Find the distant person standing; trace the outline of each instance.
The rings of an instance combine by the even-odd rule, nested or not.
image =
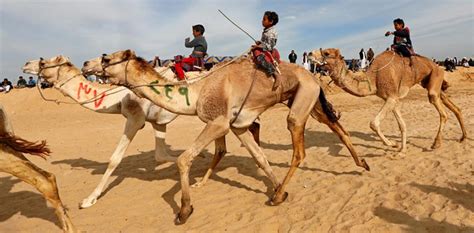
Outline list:
[[[367,61],[367,55],[364,50],[363,47],[359,53],[360,61],[360,67],[361,69],[365,69]]]
[[[297,59],[297,54],[293,51],[295,50],[292,50],[288,57],[288,58],[291,64],[292,63],[296,63]]]
[[[375,55],[373,49],[372,51],[372,47],[371,46],[367,52],[367,59],[369,64],[371,64],[372,60],[373,62],[374,56]]]
[[[306,70],[309,70],[308,56],[306,51],[305,53],[304,51],[303,56],[303,65]]]

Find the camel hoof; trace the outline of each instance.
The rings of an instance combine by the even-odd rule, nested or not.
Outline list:
[[[467,138],[467,137],[464,136],[459,139],[459,143],[465,142]]]
[[[288,192],[284,192],[284,193],[281,198],[278,198],[276,195],[270,200],[269,205],[274,206],[276,206],[280,204],[286,200],[288,196]]]
[[[199,188],[203,186],[205,186],[203,185],[207,182],[203,182],[201,181],[196,183],[190,186],[193,188]]]
[[[441,145],[441,143],[437,142],[435,142],[431,147],[431,149],[436,149],[440,147]]]
[[[94,205],[97,201],[96,197],[95,199],[94,199],[91,201],[87,200],[89,199],[85,199],[80,203],[79,204],[79,209],[85,209],[90,207]]]
[[[181,213],[181,211],[178,213],[175,219],[175,225],[181,225],[185,224],[190,215],[193,213],[193,207],[191,204],[190,209],[191,209],[189,213]]]
[[[362,165],[360,165],[364,168],[366,169],[364,170],[370,171],[370,167],[369,166],[366,162],[365,159],[361,159],[361,161]]]

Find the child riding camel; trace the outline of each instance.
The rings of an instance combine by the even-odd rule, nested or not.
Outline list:
[[[400,53],[402,56],[411,58],[410,59],[410,67],[412,63],[412,59],[411,56],[414,55],[414,52],[412,44],[410,37],[410,31],[408,27],[405,27],[404,21],[402,19],[398,18],[393,21],[395,31],[392,32],[388,31],[385,34],[385,36],[394,35],[393,45],[392,43],[391,48],[391,49],[396,52]]]
[[[175,69],[179,80],[184,80],[184,74],[183,65],[189,65],[191,68],[198,59],[202,59],[206,55],[207,49],[207,43],[205,37],[203,36],[205,29],[203,25],[198,24],[192,27],[194,39],[191,41],[189,37],[185,39],[185,47],[190,48],[194,48],[192,54],[188,58],[184,58],[181,60],[175,61]]]
[[[252,46],[252,50],[254,58],[257,64],[266,71],[267,74],[274,77],[275,81],[272,89],[275,90],[280,86],[281,82],[281,77],[273,63],[275,62],[279,62],[280,58],[278,50],[275,48],[277,40],[277,32],[275,26],[278,22],[279,19],[277,13],[270,11],[265,11],[262,21],[263,30],[261,40],[256,42],[256,44]]]

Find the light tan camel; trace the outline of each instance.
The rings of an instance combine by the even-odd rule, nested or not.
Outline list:
[[[153,104],[149,100],[137,97],[133,92],[123,87],[113,89],[109,87],[96,85],[84,78],[80,70],[70,63],[68,58],[61,55],[46,60],[40,59],[27,62],[22,69],[24,73],[39,75],[61,92],[86,108],[94,112],[112,114],[121,114],[126,118],[125,129],[116,148],[111,157],[107,169],[98,185],[91,194],[80,203],[80,208],[87,208],[95,204],[105,188],[111,175],[120,163],[124,155],[126,150],[139,130],[143,128],[146,122],[150,123],[154,129],[155,145],[155,160],[159,162],[175,161],[176,157],[171,156],[167,153],[165,141],[166,125],[175,119],[177,115]],[[54,72],[46,72],[54,69]]]
[[[0,171],[8,173],[35,187],[52,205],[61,224],[64,232],[76,232],[75,228],[67,213],[67,211],[60,198],[54,174],[48,172],[38,167],[29,161],[22,153],[27,153],[45,158],[49,155],[50,151],[47,147],[45,141],[39,142],[30,142],[14,135],[13,129],[3,107],[0,104]]]
[[[54,87],[87,109],[100,113],[117,114],[122,114],[127,120],[125,126],[124,132],[116,149],[112,155],[107,169],[98,185],[92,193],[80,203],[80,208],[88,208],[95,204],[105,188],[111,175],[120,163],[127,149],[137,132],[143,128],[146,120],[152,125],[155,131],[155,160],[159,162],[174,161],[177,159],[167,154],[165,142],[166,125],[175,119],[178,115],[170,112],[160,107],[153,104],[147,99],[138,97],[131,91],[124,87],[121,87],[113,89],[106,86],[96,85],[86,79],[82,74],[80,70],[71,63],[68,57],[60,55],[47,59],[40,59],[27,62],[23,68],[23,72],[35,75],[40,75],[48,82],[54,84]],[[157,72],[164,74],[167,80],[174,80],[174,73],[168,68],[158,67]],[[251,127],[251,131],[255,139],[259,144],[259,125],[255,123]],[[42,72],[53,68],[54,72]],[[96,75],[102,75],[100,71],[92,73]],[[187,76],[193,77],[198,74],[187,74]],[[226,153],[224,146],[224,150],[218,153]],[[195,186],[200,186],[200,182]]]
[[[402,144],[400,148],[400,155],[404,155],[406,151],[406,143],[407,139],[406,130],[406,125],[401,114],[401,99],[406,97],[411,87],[418,84],[427,89],[429,100],[435,107],[439,113],[440,117],[440,123],[437,135],[432,146],[433,149],[440,147],[442,139],[442,131],[447,120],[447,115],[444,109],[443,104],[454,113],[458,120],[463,134],[460,140],[462,143],[467,137],[467,135],[461,110],[449,99],[445,92],[448,86],[444,78],[444,71],[430,59],[420,56],[413,56],[413,65],[410,67],[408,58],[404,58],[392,51],[386,51],[376,56],[368,70],[364,74],[356,75],[346,68],[345,62],[338,49],[331,48],[323,50],[313,50],[310,60],[321,65],[323,69],[329,71],[330,76],[339,87],[351,94],[360,97],[372,95],[376,95],[385,100],[385,103],[375,118],[370,124],[370,128],[375,131],[382,140],[385,145],[396,147],[396,144],[386,138],[380,129],[380,123],[389,111],[393,112],[398,123],[401,132]]]
[[[263,72],[256,69],[254,64],[248,59],[240,59],[229,65],[221,68],[207,77],[196,81],[191,84],[174,84],[166,83],[160,75],[143,59],[137,57],[133,51],[128,50],[102,56],[101,60],[104,73],[113,84],[127,86],[138,95],[149,99],[154,103],[177,114],[196,115],[207,125],[192,145],[178,157],[177,164],[180,172],[182,196],[181,201],[181,208],[176,219],[176,224],[183,224],[191,214],[193,210],[191,205],[189,181],[189,171],[192,161],[196,155],[212,141],[222,142],[226,134],[231,130],[248,150],[273,183],[276,191],[269,204],[278,205],[288,197],[285,188],[296,169],[305,156],[304,145],[304,126],[310,114],[317,116],[318,120],[330,122],[330,126],[345,142],[349,141],[347,134],[337,122],[337,118],[327,102],[318,85],[312,78],[311,74],[303,68],[293,64],[282,63],[280,69],[285,80],[277,91],[272,91],[272,79],[268,78]],[[262,150],[257,144],[248,130],[253,121],[263,112],[275,104],[289,99],[290,111],[288,117],[288,128],[292,137],[294,153],[290,168],[282,183],[278,182]],[[352,154],[357,165],[368,169],[367,163],[358,160],[357,155]],[[213,160],[213,164],[217,164],[223,154],[217,153]],[[84,62],[83,70],[90,69],[88,62]],[[317,106],[322,107],[325,113],[322,117],[322,112]],[[320,103],[315,106],[318,96]],[[220,146],[216,142],[216,152]],[[250,89],[252,94],[247,95]]]

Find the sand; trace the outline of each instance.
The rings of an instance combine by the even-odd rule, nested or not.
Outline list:
[[[408,150],[405,158],[391,159],[397,150],[385,146],[369,128],[369,124],[384,102],[376,97],[356,98],[331,85],[328,98],[342,114],[341,122],[350,133],[352,141],[361,157],[366,159],[372,169],[369,173],[354,165],[349,153],[337,137],[325,126],[312,119],[308,122],[305,133],[306,158],[288,185],[289,199],[279,206],[273,207],[264,204],[272,194],[271,182],[256,167],[254,161],[233,135],[227,137],[229,153],[224,157],[217,170],[204,187],[192,189],[191,196],[195,211],[185,225],[175,227],[173,220],[180,206],[180,189],[177,167],[171,163],[157,164],[153,157],[154,142],[152,127],[148,125],[138,133],[127,151],[124,159],[112,176],[109,187],[95,205],[87,209],[78,209],[78,203],[90,194],[99,182],[124,127],[125,119],[122,115],[99,114],[75,105],[57,104],[43,101],[35,89],[14,90],[9,94],[0,93],[0,102],[7,110],[17,134],[29,140],[47,139],[53,152],[48,162],[33,156],[27,157],[40,167],[56,174],[61,197],[68,208],[73,222],[81,232],[396,232],[474,232],[474,141],[470,139],[463,143],[457,142],[462,133],[454,116],[451,112],[443,134],[444,139],[442,147],[434,151],[430,149],[439,124],[438,113],[428,101],[426,91],[419,86],[412,88],[408,97],[404,99],[402,113],[408,127]],[[59,223],[52,209],[34,188],[3,172],[0,176],[0,232],[60,232]],[[292,152],[290,135],[286,128],[287,109],[282,105],[278,105],[261,115],[262,129],[261,134],[262,146],[277,176],[281,181],[288,170]],[[447,73],[446,77],[450,84],[448,95],[462,110],[471,139],[474,132],[474,69],[459,68],[455,73]],[[178,117],[168,128],[166,141],[172,154],[177,155],[188,147],[205,125],[195,117]],[[190,174],[192,183],[201,178],[211,160],[214,146],[210,145],[194,162]],[[388,137],[399,142],[399,131],[394,116],[390,114],[381,126]],[[44,92],[47,97],[68,100],[55,90],[49,89]]]

